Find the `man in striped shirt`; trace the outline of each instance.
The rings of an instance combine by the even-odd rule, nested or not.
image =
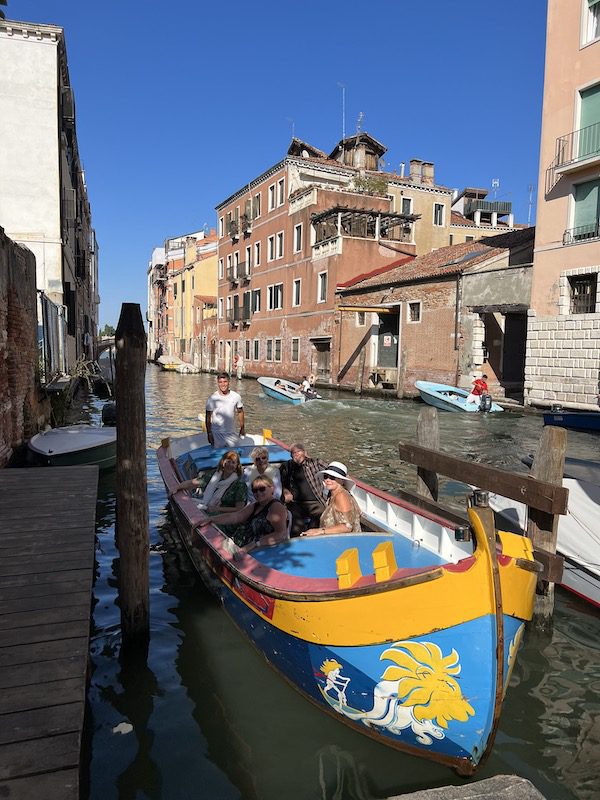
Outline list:
[[[292,514],[292,523],[291,536],[297,536],[305,530],[319,525],[320,516],[324,509],[325,501],[322,482],[316,476],[318,471],[324,469],[326,465],[323,461],[309,457],[304,446],[299,443],[294,443],[290,449],[291,460],[282,464],[280,469],[283,492],[283,499]]]

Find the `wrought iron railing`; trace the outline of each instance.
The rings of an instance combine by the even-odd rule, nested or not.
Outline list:
[[[575,227],[574,228],[565,230],[563,236],[563,244],[570,244],[583,241],[600,238],[600,220],[598,220],[594,223]]]
[[[600,121],[560,137],[556,140],[556,157],[546,172],[546,193],[547,195],[558,181],[557,170],[600,155]]]

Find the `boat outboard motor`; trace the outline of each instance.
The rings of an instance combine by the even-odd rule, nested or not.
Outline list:
[[[491,395],[487,393],[482,393],[479,408],[480,412],[487,412],[491,411],[492,404],[492,400]]]
[[[116,426],[116,402],[108,402],[103,406],[101,416],[103,426]]]

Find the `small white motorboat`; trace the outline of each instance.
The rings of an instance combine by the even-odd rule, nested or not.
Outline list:
[[[257,380],[261,386],[265,394],[272,398],[293,404],[302,404],[308,400],[317,399],[322,399],[320,395],[313,391],[307,393],[303,392],[301,386],[293,382],[279,378],[273,377],[259,377]]]
[[[32,437],[28,444],[29,449],[37,461],[49,466],[98,465],[100,469],[108,469],[114,467],[116,463],[116,427],[109,426],[100,427],[84,424],[77,424],[50,429],[39,433]]]

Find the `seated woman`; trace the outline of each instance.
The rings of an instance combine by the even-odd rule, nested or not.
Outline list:
[[[251,489],[254,496],[258,498],[255,502],[248,505],[239,510],[226,513],[222,513],[212,517],[211,521],[220,524],[225,522],[228,529],[232,529],[235,522],[237,524],[231,535],[234,542],[246,552],[258,547],[275,545],[289,538],[287,527],[287,511],[284,505],[274,497],[274,488],[272,480],[265,476],[258,476],[252,483]]]
[[[269,456],[267,448],[260,446],[253,449],[250,454],[253,461],[253,465],[246,466],[243,474],[248,490],[247,502],[250,503],[256,500],[252,492],[251,487],[252,483],[258,477],[265,476],[271,479],[274,486],[274,496],[277,500],[281,498],[282,490],[281,479],[279,469],[277,466],[269,464]]]
[[[308,536],[343,533],[361,533],[360,518],[360,510],[354,497],[350,494],[350,490],[354,485],[354,481],[347,477],[347,467],[340,462],[331,462],[325,469],[318,472],[316,477],[322,479],[325,488],[329,493],[327,504],[320,518],[320,527],[308,529],[303,535]]]
[[[228,451],[221,457],[216,470],[203,490],[202,478],[194,478],[181,482],[175,490],[194,488],[203,500],[198,506],[211,515],[240,508],[246,504],[247,496],[247,489],[246,484],[242,477],[242,468],[239,455],[234,451]]]

